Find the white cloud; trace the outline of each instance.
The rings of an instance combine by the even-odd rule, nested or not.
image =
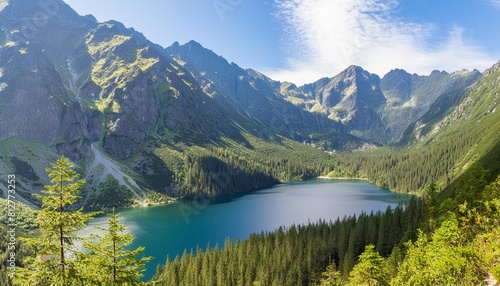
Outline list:
[[[264,71],[271,77],[280,80],[287,80],[300,84],[314,81],[325,76],[331,77],[352,64],[358,65],[369,71],[382,76],[393,68],[402,68],[412,73],[429,74],[433,69],[452,71],[463,69],[486,69],[496,61],[486,54],[480,46],[464,37],[464,28],[456,26],[448,32],[448,36],[442,40],[438,38],[438,28],[431,23],[425,24],[412,22],[395,15],[400,2],[395,0],[274,0],[278,9],[277,16],[283,24],[287,41],[288,67],[282,70]],[[500,2],[500,0],[490,0],[494,2]]]
[[[490,0],[492,4],[496,7],[500,9],[500,0]]]

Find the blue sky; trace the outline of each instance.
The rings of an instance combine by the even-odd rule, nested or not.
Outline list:
[[[302,84],[315,81],[321,77],[332,77],[350,65],[355,64],[381,76],[394,68],[403,68],[409,72],[426,75],[435,69],[452,72],[463,68],[483,71],[500,60],[500,0],[268,0],[104,0],[64,0],[82,15],[93,14],[99,21],[116,20],[141,32],[152,41],[166,47],[177,41],[181,44],[194,40],[244,68],[253,68],[262,72],[274,79]]]

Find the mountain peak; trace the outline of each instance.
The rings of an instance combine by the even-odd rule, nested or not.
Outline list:
[[[445,70],[441,71],[437,70],[433,70],[430,75],[431,76],[446,75],[448,75],[448,72],[444,71]]]
[[[345,71],[350,72],[361,72],[365,71],[362,67],[355,65],[350,65],[349,67],[345,69]]]
[[[485,77],[490,75],[496,72],[500,71],[500,61],[499,61],[490,68],[485,71],[484,74]]]
[[[185,44],[185,45],[193,47],[202,48],[204,49],[204,47],[198,42],[194,40],[190,40],[190,41]]]
[[[334,77],[336,77],[340,76],[341,77],[346,77],[350,78],[358,76],[362,74],[366,77],[370,77],[368,76],[372,75],[361,67],[356,65],[351,65]]]
[[[9,0],[0,0],[0,11],[2,11],[5,7],[9,5]]]
[[[171,46],[166,48],[165,50],[166,50],[171,54],[177,54],[188,51],[192,54],[193,53],[201,53],[208,52],[213,54],[213,51],[210,50],[206,48],[199,43],[194,40],[191,40],[186,43],[181,45],[180,45],[178,41],[175,41]]]
[[[194,40],[190,40],[190,41],[182,45],[176,42],[171,46],[164,49],[170,55],[175,58],[181,59],[181,60],[186,62],[190,62],[193,64],[206,71],[214,68],[211,66],[213,63],[220,68],[228,64],[227,60]],[[210,62],[212,64],[206,64]]]
[[[55,18],[59,18],[60,15],[66,16],[70,15],[70,17],[82,17],[75,12],[68,4],[61,0],[39,1],[15,0],[0,0],[0,11],[3,11],[7,6],[11,7],[7,11],[16,15],[20,15],[24,16],[20,20],[26,26],[34,26],[38,28],[47,24],[46,21]]]
[[[400,76],[405,76],[410,75],[406,70],[397,68],[391,70],[382,77],[384,78],[388,78]]]
[[[176,41],[170,46],[173,48],[179,48],[180,46],[179,42],[177,41]]]

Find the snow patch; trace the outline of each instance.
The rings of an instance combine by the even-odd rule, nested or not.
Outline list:
[[[0,11],[2,11],[9,3],[9,1],[7,0],[0,0]]]
[[[0,83],[0,92],[3,91],[7,86],[8,88],[8,84],[4,82]]]

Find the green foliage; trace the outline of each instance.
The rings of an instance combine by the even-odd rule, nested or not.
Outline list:
[[[63,156],[56,163],[52,164],[52,169],[46,169],[53,185],[49,185],[41,192],[45,195],[37,195],[42,201],[42,209],[38,212],[37,221],[42,232],[40,236],[25,239],[26,244],[33,247],[36,257],[31,257],[25,261],[25,267],[18,269],[18,273],[14,281],[17,285],[76,285],[76,277],[74,260],[68,257],[68,253],[77,251],[74,242],[78,239],[77,232],[85,227],[85,222],[90,219],[92,215],[84,215],[80,210],[72,211],[67,208],[75,203],[79,198],[78,194],[85,181],[78,179],[78,175],[73,169],[73,164]]]
[[[16,221],[17,227],[23,229],[27,231],[32,230],[38,227],[36,220],[37,215],[38,211],[34,210],[28,206],[22,203],[15,201],[15,207]],[[0,198],[0,214],[8,214],[8,200]],[[8,225],[8,216],[2,215],[0,218],[0,225]]]
[[[394,285],[478,285],[480,282],[480,274],[474,263],[474,256],[469,248],[461,244],[459,234],[458,222],[453,218],[443,223],[432,236],[431,241],[422,232],[415,243],[409,243],[407,257],[400,267],[399,272],[393,282]]]
[[[347,285],[389,285],[388,280],[389,280],[388,276],[384,273],[383,264],[384,259],[374,249],[374,245],[367,245],[364,252],[359,256],[359,262],[355,265],[350,274],[350,277]]]
[[[202,194],[211,196],[225,194],[249,191],[279,183],[277,179],[259,170],[261,166],[252,161],[250,161],[243,157],[238,156],[229,150],[217,149],[208,151],[210,155],[204,156],[190,156],[186,158],[185,165],[187,170],[184,185],[185,192],[190,195],[194,196]]]
[[[293,141],[283,139],[282,146],[258,140],[248,137],[249,142],[253,145],[251,149],[244,147],[233,142],[228,142],[226,147],[196,147],[188,148],[183,155],[171,147],[163,146],[156,150],[155,154],[169,165],[174,173],[174,180],[183,190],[183,195],[192,196],[211,196],[223,194],[231,194],[248,191],[271,186],[283,181],[300,180],[316,177],[330,169],[330,158],[323,152]]]
[[[163,285],[251,285],[255,282],[261,285],[300,285],[319,284],[323,280],[329,283],[336,283],[344,280],[359,255],[363,253],[365,246],[370,244],[374,245],[381,240],[387,240],[380,245],[388,245],[390,249],[408,239],[418,224],[422,207],[418,201],[413,200],[406,208],[399,207],[393,210],[389,208],[386,212],[373,214],[363,214],[358,217],[351,217],[328,223],[323,221],[305,226],[292,226],[287,229],[280,228],[273,232],[250,235],[248,240],[234,242],[228,239],[222,250],[217,246],[213,248],[208,247],[205,251],[199,249],[189,252],[185,251],[182,257],[177,257],[172,261],[168,259],[166,265],[158,270],[154,282]],[[389,236],[382,236],[379,227],[382,222],[390,229],[398,229]],[[332,265],[340,265],[337,271]],[[329,268],[323,273],[329,264]]]
[[[138,259],[136,257],[144,251],[144,247],[140,247],[134,250],[129,250],[125,248],[133,242],[133,238],[131,234],[125,233],[126,227],[120,223],[118,214],[113,213],[109,215],[109,224],[107,228],[101,227],[97,227],[106,233],[102,236],[98,235],[91,235],[91,240],[85,241],[84,246],[84,252],[78,253],[78,271],[87,285],[141,285],[140,279],[143,275],[146,262],[152,259],[151,257],[142,257]]]
[[[89,209],[99,210],[103,210],[110,209],[116,207],[126,207],[132,205],[132,192],[126,187],[120,184],[117,179],[110,175],[109,174],[105,181],[99,184],[98,191],[93,194],[86,203]]]
[[[425,190],[426,208],[426,213],[428,222],[429,220],[429,225],[431,229],[435,228],[436,222],[438,218],[440,209],[440,201],[438,197],[440,191],[438,186],[435,182],[431,182],[427,187]]]
[[[11,259],[13,253],[15,257],[14,263],[16,267],[23,266],[24,262],[27,257],[33,256],[31,248],[25,245],[20,239],[16,239],[15,243],[11,243],[11,233],[8,232],[12,229],[0,223],[0,285],[12,285],[9,277],[15,269],[11,269]],[[16,228],[15,233],[16,237],[28,237],[32,235],[21,228]]]
[[[74,205],[80,197],[78,196],[85,180],[79,180],[72,163],[63,156],[46,171],[51,179],[52,185],[48,185],[39,196],[42,202],[42,208],[37,214],[36,221],[40,228],[40,236],[20,238],[23,245],[21,249],[19,258],[24,258],[26,249],[33,252],[21,262],[16,260],[16,275],[13,281],[15,285],[43,286],[48,285],[59,285],[63,286],[78,285],[139,285],[143,283],[139,281],[144,270],[144,264],[152,258],[148,257],[136,258],[145,249],[141,247],[134,250],[125,249],[134,240],[130,234],[124,233],[125,227],[119,222],[118,215],[113,213],[110,217],[108,229],[102,228],[106,233],[102,236],[94,235],[82,244],[89,252],[83,252],[76,246],[75,242],[80,239],[77,232],[85,228],[85,223],[92,218],[94,214],[84,214],[82,209],[75,209]],[[5,272],[3,264],[0,270],[0,278]],[[0,247],[4,247],[3,239]]]
[[[341,271],[336,270],[335,263],[332,263],[326,267],[326,271],[322,273],[322,275],[320,283],[321,286],[331,286],[342,285],[344,282],[343,278],[340,272]]]
[[[500,259],[500,211],[500,199],[490,196],[500,193],[500,175],[497,180],[483,188],[475,190],[476,197],[469,196],[472,201],[466,202],[459,206],[456,213],[441,214],[440,218],[443,222],[434,232],[428,233],[421,232],[416,242],[410,242],[406,245],[408,249],[404,260],[399,267],[398,272],[391,284],[396,285],[478,285],[483,284],[487,276],[498,279],[498,263]],[[480,175],[475,183],[470,180],[464,181],[464,191],[471,192],[470,185],[480,186],[483,179]],[[463,200],[460,195],[454,199],[459,202]]]

